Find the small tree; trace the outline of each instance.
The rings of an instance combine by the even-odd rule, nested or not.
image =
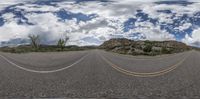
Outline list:
[[[65,37],[64,39],[60,38],[58,41],[57,45],[60,49],[61,47],[62,52],[64,49],[66,44],[69,39],[69,37]]]
[[[32,35],[34,34],[28,36],[31,41],[31,44],[34,49],[37,50],[39,47],[40,42],[39,35]]]

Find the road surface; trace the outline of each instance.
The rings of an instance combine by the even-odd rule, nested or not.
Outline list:
[[[5,98],[44,98],[120,98],[143,99],[200,99],[200,52],[192,51],[169,55],[156,56],[152,57],[148,56],[130,56],[107,52],[99,50],[93,50],[89,51],[65,52],[39,53],[13,54],[0,52],[0,98],[4,99]]]

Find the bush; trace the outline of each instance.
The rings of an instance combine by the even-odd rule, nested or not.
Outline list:
[[[144,52],[151,52],[152,50],[152,45],[146,45],[143,49]]]
[[[162,47],[161,52],[163,54],[170,54],[171,52],[172,51],[166,48],[167,47]]]

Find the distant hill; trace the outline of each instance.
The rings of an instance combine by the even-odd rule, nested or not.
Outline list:
[[[111,39],[103,43],[100,47],[100,48],[105,49],[105,50],[114,52],[123,54],[140,55],[155,55],[166,54],[177,53],[190,50],[193,48],[185,44],[180,42],[174,41],[136,41],[123,38],[118,38],[116,39]]]

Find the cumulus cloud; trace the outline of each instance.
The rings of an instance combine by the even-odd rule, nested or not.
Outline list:
[[[25,3],[24,5],[18,5],[14,6],[15,11],[21,11],[24,18],[21,25],[19,22],[20,18],[16,17],[15,13],[11,12],[5,13],[1,16],[4,20],[4,25],[0,27],[0,42],[4,41],[8,41],[14,38],[22,38],[27,39],[28,34],[35,34],[40,35],[43,44],[56,44],[57,39],[67,36],[71,37],[68,43],[70,45],[98,45],[102,43],[102,42],[111,38],[122,37],[138,40],[155,40],[159,41],[168,40],[177,40],[174,34],[161,28],[162,23],[171,24],[175,21],[174,20],[187,13],[190,16],[199,11],[200,7],[200,3],[196,3],[186,6],[178,5],[156,4],[152,2],[158,1],[160,0],[143,0],[143,2],[138,2],[142,0],[125,0],[121,1],[117,0],[111,0],[112,2],[101,2],[95,1],[75,3],[73,0],[72,1],[56,2],[56,6],[48,5],[41,5],[29,3]],[[159,21],[155,24],[154,24],[148,20],[142,22],[136,15],[138,10],[140,10],[148,15],[148,17]],[[192,36],[186,35],[182,41],[191,44],[199,40],[194,37],[198,35],[194,31]],[[132,24],[135,27],[128,30],[129,31],[124,31],[124,23],[131,18],[136,19],[136,23]],[[183,31],[189,28],[194,24],[191,23],[186,23],[178,25],[173,28],[178,30]],[[23,2],[29,2],[30,0],[11,0],[7,2],[1,0],[0,3],[5,4],[15,4]],[[63,9],[69,18],[63,19],[56,14]],[[173,13],[161,13],[157,10],[169,10]],[[87,19],[87,17],[92,14],[96,15],[92,18]],[[31,25],[26,22],[27,20]],[[64,14],[63,17],[67,17]],[[73,13],[74,15],[69,16]],[[78,19],[82,18],[83,20]]]
[[[30,0],[1,0],[0,3],[0,11],[6,7],[8,7],[8,6],[20,3],[25,3],[23,2],[32,1]],[[34,1],[35,0],[33,0],[33,1]]]
[[[193,25],[190,23],[186,23],[180,26],[175,28],[176,29],[182,31],[183,31],[191,27]]]
[[[140,33],[143,37],[139,39],[142,40],[147,40],[160,41],[171,40],[175,40],[175,39],[174,35],[173,35],[169,33],[164,30],[162,30],[161,31],[160,26],[156,26],[152,23],[148,22],[136,22],[136,25],[138,28],[133,29],[128,32],[128,36],[132,34],[133,33]]]
[[[186,35],[184,39],[182,39],[182,41],[189,45],[191,45],[200,47],[200,28],[199,28],[195,30],[194,30],[191,35],[187,34]]]

